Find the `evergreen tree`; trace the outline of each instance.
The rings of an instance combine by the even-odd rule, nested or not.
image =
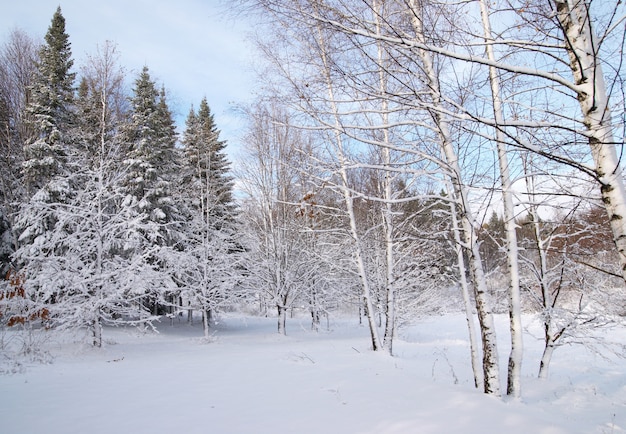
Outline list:
[[[24,248],[35,243],[40,246],[51,241],[51,231],[58,225],[57,229],[67,231],[71,229],[62,223],[57,212],[60,204],[68,203],[73,193],[73,174],[69,167],[69,157],[72,152],[71,139],[75,116],[73,109],[73,86],[75,75],[71,70],[73,63],[68,35],[65,32],[65,21],[59,7],[53,16],[52,22],[45,37],[46,43],[41,48],[32,84],[31,101],[27,109],[34,133],[33,138],[24,144],[24,159],[23,168],[29,199],[21,206],[15,227],[20,245]],[[57,238],[62,233],[57,232]],[[61,248],[58,244],[55,249]]]
[[[222,141],[205,97],[201,102],[198,114],[192,108],[188,116],[183,139],[184,149],[184,164],[181,193],[187,212],[187,221],[183,251],[178,269],[179,282],[184,289],[183,295],[190,308],[201,310],[203,314],[205,337],[209,336],[208,329],[212,313],[226,301],[236,282],[236,263],[235,256],[238,249],[235,237],[234,217],[235,211],[232,194],[233,183],[232,178],[228,175],[229,163],[224,153],[226,142]]]
[[[122,182],[123,199],[121,203],[121,210],[126,224],[124,249],[134,262],[143,264],[143,271],[151,276],[142,279],[137,291],[148,295],[148,300],[144,300],[144,304],[148,306],[156,313],[158,305],[165,301],[165,297],[173,288],[173,284],[169,278],[167,264],[172,262],[173,248],[178,241],[179,237],[181,219],[176,202],[171,193],[172,179],[177,170],[176,135],[171,113],[168,108],[164,92],[159,93],[149,74],[148,67],[144,68],[136,81],[131,102],[131,119],[125,130],[127,153],[123,164],[125,172]]]
[[[12,257],[20,270],[20,279],[35,312],[48,311],[48,307],[63,308],[57,301],[70,289],[58,269],[58,260],[65,257],[71,244],[70,237],[76,229],[76,222],[67,211],[75,197],[78,177],[75,170],[78,166],[72,159],[75,155],[73,136],[75,121],[73,86],[75,75],[71,70],[73,64],[68,36],[65,32],[65,21],[59,7],[53,17],[40,53],[32,83],[30,104],[27,108],[28,118],[32,121],[33,139],[24,143],[24,158],[23,169],[29,198],[21,205],[14,228],[20,246]],[[49,314],[54,318],[60,313],[51,309]]]
[[[211,215],[206,217],[211,220],[210,224],[220,226],[226,221],[232,221],[235,210],[233,198],[233,180],[229,174],[230,164],[225,154],[226,142],[219,138],[220,132],[217,128],[213,115],[210,110],[206,98],[202,99],[198,111],[195,115],[192,110],[187,120],[187,128],[185,132],[184,147],[187,169],[191,174],[190,182],[196,185],[195,189],[201,189],[202,193],[201,197],[205,200],[204,209]]]
[[[23,168],[30,197],[21,207],[15,227],[21,246],[26,250],[31,243],[39,246],[47,244],[46,251],[50,251],[51,231],[56,228],[63,229],[54,236],[58,238],[64,232],[71,229],[62,223],[58,212],[60,204],[67,203],[72,194],[72,173],[68,166],[68,157],[71,152],[71,131],[75,117],[73,110],[73,85],[75,74],[70,71],[73,64],[68,36],[65,32],[65,22],[59,7],[53,16],[52,22],[45,37],[46,44],[41,48],[33,80],[31,100],[27,110],[33,123],[34,138],[25,143]],[[58,251],[61,246],[57,245],[53,248]],[[33,251],[26,256],[33,257]],[[45,256],[46,252],[39,252]]]
[[[163,94],[159,95],[146,67],[135,82],[134,95],[131,100],[132,108],[131,120],[126,129],[128,151],[125,163],[127,171],[125,182],[126,197],[123,206],[137,215],[144,215],[146,220],[155,224],[151,230],[152,234],[146,232],[147,228],[141,231],[142,235],[161,245],[167,245],[172,239],[172,235],[168,233],[167,224],[175,219],[176,210],[170,194],[170,180],[174,170],[176,158],[175,151],[176,136],[171,115]]]
[[[81,151],[79,156],[82,158],[80,166],[83,170],[88,169],[92,169],[98,165],[100,154],[100,136],[101,120],[99,117],[99,110],[102,106],[99,100],[98,90],[94,88],[87,78],[83,77],[79,83],[76,102],[77,114],[77,144]]]
[[[45,38],[45,43],[41,48],[32,87],[31,103],[28,109],[36,133],[32,141],[25,144],[24,149],[25,156],[24,169],[29,193],[34,193],[57,175],[63,175],[65,171],[69,152],[70,132],[74,119],[73,105],[75,73],[71,72],[72,65],[70,37],[65,33],[65,20],[59,7],[55,13]]]

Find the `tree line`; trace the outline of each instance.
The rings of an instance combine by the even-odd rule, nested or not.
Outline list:
[[[43,44],[37,44],[21,31],[14,31],[3,50],[1,99],[3,157],[2,166],[2,273],[7,277],[0,300],[2,322],[30,327],[40,319],[48,327],[90,330],[94,346],[102,345],[102,325],[131,324],[145,327],[161,316],[187,309],[202,312],[207,335],[211,314],[225,301],[227,291],[235,285],[234,273],[241,248],[237,241],[232,180],[224,150],[226,144],[221,138],[205,97],[196,109],[190,108],[180,145],[164,87],[159,88],[145,66],[135,79],[131,96],[125,92],[125,74],[118,62],[116,47],[108,42],[86,60],[79,76],[73,70],[73,58],[61,8],[55,12]]]
[[[257,154],[268,141],[275,143],[274,160],[293,168],[275,192],[294,192],[280,203],[314,200],[317,219],[336,219],[322,230],[313,231],[316,240],[343,232],[342,242],[351,245],[350,269],[370,327],[372,349],[390,351],[400,312],[408,302],[431,286],[442,288],[454,281],[466,313],[476,386],[490,394],[501,395],[500,365],[493,313],[504,304],[510,319],[510,345],[505,393],[519,398],[523,342],[522,309],[533,309],[542,315],[545,347],[539,376],[546,376],[553,348],[584,333],[582,329],[607,324],[609,316],[623,312],[626,197],[621,161],[624,121],[623,75],[624,5],[593,1],[471,1],[371,0],[357,3],[331,0],[240,0],[240,9],[268,27],[258,30],[255,41],[266,62],[260,71],[265,90],[252,110],[256,135],[262,123],[279,131],[263,144],[249,141]],[[288,142],[301,143],[287,155],[281,149]],[[266,170],[261,163],[254,170]]]
[[[1,322],[26,327],[88,328],[96,346],[102,343],[102,324],[133,324],[144,328],[160,318],[201,311],[207,338],[213,314],[234,307],[276,316],[278,332],[285,333],[289,313],[305,311],[316,331],[333,311],[353,311],[369,330],[372,350],[391,352],[399,328],[422,315],[461,309],[466,315],[475,386],[490,394],[501,395],[499,357],[493,313],[509,313],[511,344],[505,393],[518,398],[523,350],[521,313],[538,313],[543,325],[544,353],[539,363],[539,377],[547,376],[551,355],[557,346],[577,341],[592,345],[589,329],[614,323],[624,314],[625,294],[621,248],[625,210],[617,131],[623,127],[621,52],[622,4],[610,10],[590,2],[424,2],[415,0],[325,1],[241,0],[246,11],[260,25],[256,45],[264,57],[258,99],[241,110],[247,124],[242,141],[246,153],[232,170],[206,99],[189,112],[182,137],[177,137],[164,89],[154,84],[146,67],[135,80],[131,95],[126,95],[114,47],[108,44],[86,62],[76,89],[64,19],[58,9],[41,48],[22,33],[13,33],[0,59],[2,142],[7,147],[2,162],[2,260],[7,276],[0,299]]]

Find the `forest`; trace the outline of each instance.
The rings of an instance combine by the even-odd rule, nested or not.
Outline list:
[[[370,351],[392,354],[400,332],[426,316],[462,313],[465,319],[474,387],[490,395],[521,398],[524,315],[534,315],[541,323],[542,355],[536,362],[537,377],[547,379],[554,350],[569,344],[593,345],[591,334],[623,323],[626,315],[626,191],[622,166],[625,120],[623,49],[626,36],[626,11],[623,3],[575,0],[525,1],[316,0],[238,0],[232,7],[258,24],[252,39],[264,62],[258,65],[259,89],[256,101],[239,108],[246,125],[242,138],[244,156],[231,162],[206,97],[190,108],[182,133],[175,126],[165,85],[155,82],[147,65],[135,78],[126,76],[113,42],[106,42],[76,68],[60,6],[42,42],[16,29],[0,48],[0,275],[0,348],[6,357],[39,357],[45,336],[56,331],[87,330],[91,346],[105,347],[104,332],[114,326],[153,330],[158,322],[202,319],[203,337],[209,342],[220,316],[240,312],[275,318],[277,332],[286,336],[289,317],[306,315],[313,331],[322,331],[332,318],[354,316],[367,328]],[[495,315],[506,315],[510,340],[508,363],[502,370],[494,322]],[[600,351],[624,352],[606,344]]]

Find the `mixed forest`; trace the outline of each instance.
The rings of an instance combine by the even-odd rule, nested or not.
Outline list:
[[[538,377],[547,378],[552,352],[564,344],[594,345],[588,331],[621,323],[626,315],[626,193],[622,165],[625,123],[623,53],[626,31],[626,10],[621,3],[581,0],[519,1],[323,0],[239,0],[236,11],[258,24],[253,38],[261,57],[257,99],[239,110],[247,125],[241,139],[244,152],[232,166],[206,98],[190,109],[182,132],[178,132],[167,102],[167,90],[153,80],[147,67],[131,79],[119,64],[115,44],[105,43],[76,70],[61,8],[55,13],[42,43],[16,29],[0,49],[0,256],[3,279],[0,288],[0,350],[8,329],[21,332],[21,352],[37,355],[39,336],[54,330],[87,329],[93,346],[103,345],[103,326],[123,325],[149,329],[155,322],[201,316],[206,339],[219,312],[239,310],[277,317],[277,332],[286,334],[287,315],[308,314],[313,330],[321,329],[329,315],[357,314],[369,332],[372,350],[392,353],[398,329],[425,314],[465,312],[475,386],[488,394],[521,397],[522,313],[534,314],[541,318],[545,348],[537,366]],[[493,315],[508,314],[511,345],[506,380],[502,379]]]

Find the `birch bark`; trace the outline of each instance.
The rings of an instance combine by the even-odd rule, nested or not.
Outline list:
[[[454,189],[449,189],[449,193],[451,197],[450,206],[453,233],[457,258],[457,266],[459,271],[461,292],[465,310],[466,321],[468,328],[470,347],[470,354],[475,386],[478,389],[484,388],[484,374],[481,368],[481,364],[479,350],[479,346],[476,338],[476,334],[473,310],[471,303],[469,288],[466,275],[467,271],[461,238],[457,215],[457,207]]]
[[[363,256],[361,238],[358,232],[354,207],[354,199],[349,186],[347,168],[347,160],[344,149],[341,124],[338,113],[339,113],[335,98],[333,82],[330,76],[330,68],[325,38],[318,23],[316,28],[320,59],[322,63],[324,79],[327,89],[331,114],[334,119],[333,136],[336,155],[338,162],[338,172],[340,180],[340,186],[349,221],[350,233],[354,243],[354,255],[361,284],[361,294],[369,327],[373,350],[378,351],[383,349],[376,323],[372,299],[370,283],[366,271],[365,260]]]
[[[517,398],[521,397],[521,385],[520,380],[523,349],[519,271],[518,248],[513,200],[512,184],[509,167],[505,134],[502,129],[504,125],[503,107],[500,92],[500,81],[497,69],[493,66],[489,66],[489,77],[492,95],[493,109],[495,125],[497,153],[500,173],[505,225],[507,253],[507,262],[509,277],[509,326],[511,338],[511,349],[508,362],[507,395]],[[492,36],[489,14],[489,8],[485,0],[479,0],[484,35],[486,55],[490,62],[496,63],[493,45],[494,40]]]
[[[386,258],[386,274],[385,278],[386,294],[385,312],[386,320],[383,345],[391,355],[393,351],[393,339],[395,330],[396,302],[395,286],[394,227],[392,196],[391,151],[389,147],[390,141],[389,126],[389,101],[387,97],[387,81],[385,69],[386,56],[384,45],[378,38],[377,43],[377,62],[381,108],[383,141],[382,152],[382,164],[384,169],[383,190],[384,206],[382,211]],[[381,35],[381,17],[385,15],[384,2],[375,1],[371,4],[374,10],[376,30],[377,35]]]
[[[524,172],[526,185],[526,190],[529,195],[528,211],[532,221],[532,225],[534,241],[534,246],[537,252],[538,260],[538,269],[534,271],[540,287],[543,312],[542,316],[544,336],[544,350],[541,358],[538,377],[544,379],[548,377],[549,366],[556,344],[555,336],[557,336],[553,322],[553,313],[554,303],[552,294],[548,280],[548,260],[547,255],[548,247],[541,233],[540,221],[537,208],[534,197],[536,192],[535,181],[535,177],[530,171],[531,164],[528,158],[532,158],[532,153],[523,159]]]
[[[600,184],[601,196],[610,221],[614,241],[617,248],[622,269],[622,276],[626,282],[626,190],[623,179],[623,169],[616,149],[617,143],[614,138],[610,107],[601,63],[598,58],[598,50],[592,25],[593,21],[589,15],[589,2],[581,0],[554,0],[558,18],[566,43],[572,74],[578,89],[577,94],[594,162],[597,179]]]
[[[483,358],[484,390],[486,394],[500,395],[499,363],[495,328],[485,276],[481,258],[473,213],[468,204],[467,192],[462,180],[460,164],[452,142],[449,124],[444,108],[438,80],[434,67],[431,53],[423,49],[418,49],[432,102],[437,131],[449,174],[453,190],[458,201],[463,239],[469,258],[470,271],[473,279],[475,300],[481,331]],[[412,11],[412,24],[415,32],[416,42],[421,45],[425,44],[425,39],[422,22],[422,10],[418,0],[409,0],[409,4]]]

